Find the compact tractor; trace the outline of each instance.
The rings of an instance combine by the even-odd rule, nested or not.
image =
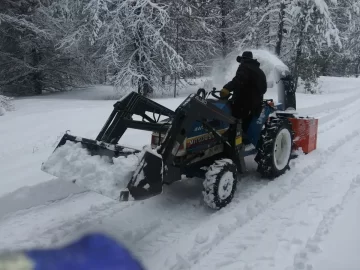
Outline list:
[[[264,178],[273,179],[285,173],[289,168],[289,161],[295,157],[296,150],[301,147],[304,152],[308,153],[316,148],[317,120],[312,118],[302,118],[296,116],[295,94],[291,78],[288,74],[278,82],[282,101],[275,104],[273,100],[264,99],[261,115],[253,118],[245,134],[242,129],[242,120],[233,118],[230,105],[231,99],[221,99],[215,88],[208,93],[203,89],[199,89],[197,93],[191,94],[173,111],[135,92],[131,92],[115,104],[113,111],[95,140],[81,138],[69,134],[65,134],[54,151],[60,148],[68,141],[79,143],[88,150],[89,155],[108,156],[111,160],[120,156],[125,156],[141,152],[141,150],[120,146],[118,142],[128,128],[152,132],[151,147],[144,148],[138,165],[125,189],[118,192],[118,201],[143,200],[162,193],[164,185],[169,185],[184,178],[203,178],[203,197],[206,204],[213,209],[223,208],[231,202],[242,174],[246,171],[245,156],[254,155],[258,167],[257,170]],[[44,163],[41,169],[51,173]],[[134,115],[140,116],[142,120],[133,120]]]

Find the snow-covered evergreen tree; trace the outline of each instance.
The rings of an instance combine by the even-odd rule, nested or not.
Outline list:
[[[293,71],[296,81],[296,85],[300,76],[306,81],[308,90],[316,86],[319,69],[316,60],[326,46],[326,48],[335,46],[340,47],[342,46],[338,29],[335,24],[327,2],[324,0],[314,0],[310,1],[306,0],[294,0],[289,3],[288,7],[292,22],[291,37],[294,41],[295,53],[292,60],[293,64]]]
[[[292,70],[296,78],[300,77],[310,86],[315,85],[318,75],[329,75],[360,74],[359,33],[360,29],[359,0],[338,1],[334,0],[177,0],[52,0],[21,0],[17,1],[3,0],[0,7],[0,90],[14,94],[39,94],[44,91],[63,90],[86,84],[107,83],[114,85],[123,93],[134,90],[146,95],[154,91],[161,94],[184,78],[204,75],[211,67],[215,60],[226,66],[226,56],[236,49],[266,48],[277,54]]]
[[[338,61],[344,65],[337,70],[335,70],[336,73],[340,73],[344,72],[342,75],[346,75],[344,73],[354,75],[357,77],[360,75],[360,16],[360,0],[352,0],[352,1],[341,3],[340,9],[336,10],[336,14],[338,17],[338,23],[340,26],[343,34],[344,44],[344,51],[342,57],[338,57]]]
[[[154,87],[160,88],[162,75],[172,74],[190,69],[190,67],[171,44],[167,41],[164,32],[165,28],[170,22],[168,11],[169,6],[154,0],[138,0],[134,1],[126,0],[120,1],[88,0],[86,5],[74,7],[70,10],[76,14],[81,14],[79,19],[73,26],[71,33],[62,40],[60,47],[69,50],[77,47],[85,41],[89,41],[92,46],[98,48],[94,53],[96,59],[110,71],[109,80],[122,92],[128,91],[129,88],[135,88],[138,92],[146,95],[153,92]]]
[[[24,0],[19,2],[7,1],[8,6],[1,6],[0,11],[0,88],[4,91],[13,95],[20,94],[40,94],[44,91],[59,91],[66,90],[72,87],[86,83],[91,83],[91,77],[86,62],[79,51],[86,51],[84,49],[71,53],[57,49],[56,45],[60,38],[64,35],[66,28],[62,21],[58,21],[55,13],[51,15],[51,10],[47,1]]]

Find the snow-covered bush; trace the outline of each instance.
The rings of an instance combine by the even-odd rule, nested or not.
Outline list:
[[[0,116],[4,115],[7,112],[5,111],[10,111],[14,110],[14,105],[12,101],[12,98],[1,95],[0,96]]]

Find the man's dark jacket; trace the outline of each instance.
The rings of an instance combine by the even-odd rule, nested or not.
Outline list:
[[[239,67],[233,80],[226,84],[224,87],[225,88],[234,94],[232,98],[233,102],[232,111],[233,116],[242,119],[249,117],[249,114],[259,116],[261,112],[262,106],[263,97],[267,90],[267,85],[266,76],[260,68],[260,64],[257,60],[251,59],[243,59]]]

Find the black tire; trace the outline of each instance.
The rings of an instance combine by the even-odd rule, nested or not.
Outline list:
[[[289,168],[290,170],[289,163],[291,158],[291,154],[293,146],[294,134],[291,122],[286,118],[270,118],[269,121],[265,125],[265,127],[262,131],[259,142],[257,146],[258,152],[255,159],[258,165],[257,171],[265,178],[273,179],[285,173]],[[278,148],[277,139],[281,140],[281,148],[284,148],[282,153],[282,150]],[[280,159],[276,159],[275,152],[280,153]]]
[[[203,183],[203,195],[204,201],[210,208],[218,210],[228,205],[232,201],[234,194],[236,190],[237,180],[237,168],[235,164],[230,160],[226,159],[216,161],[213,165],[212,164],[209,168],[206,174],[205,179]]]

